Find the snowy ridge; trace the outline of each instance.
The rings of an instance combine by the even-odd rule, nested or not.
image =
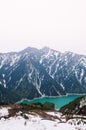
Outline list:
[[[20,56],[16,54],[11,57],[11,61],[10,66],[12,66],[17,62],[19,61],[20,57]]]
[[[20,57],[18,54],[12,54],[12,55],[8,53],[9,54],[2,54],[0,57],[0,62],[1,60],[0,66],[0,70],[2,68],[4,64],[10,64],[8,65],[12,66],[19,61]]]
[[[5,63],[7,59],[7,56],[6,55],[2,55],[0,58],[1,63],[0,64],[0,70],[2,68]]]
[[[37,68],[36,70],[32,64],[29,66],[28,66],[30,70],[29,72],[28,70],[28,78],[29,82],[33,84],[35,87],[36,85],[36,88],[39,94],[42,96],[42,94],[40,90],[41,86],[41,81],[43,80],[43,76],[41,79],[39,72],[38,73]]]

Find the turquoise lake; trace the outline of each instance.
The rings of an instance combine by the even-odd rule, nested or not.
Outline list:
[[[82,95],[66,95],[68,96],[64,96],[52,97],[45,97],[37,98],[33,100],[28,100],[26,99],[21,101],[21,103],[26,104],[30,104],[40,102],[41,103],[50,102],[54,103],[57,109],[58,109],[72,101],[77,98],[81,96],[84,96]]]

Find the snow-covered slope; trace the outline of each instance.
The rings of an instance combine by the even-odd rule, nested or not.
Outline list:
[[[66,120],[65,116],[63,117],[61,113],[57,112],[47,112],[47,114],[55,117],[59,117],[61,120],[61,121],[57,119],[51,120],[48,119],[48,120],[41,117],[37,114],[32,112],[33,113],[26,114],[24,113],[25,116],[23,116],[25,117],[21,116],[22,112],[18,112],[20,113],[17,113],[17,115],[12,117],[6,118],[5,114],[1,119],[1,115],[0,118],[0,130],[18,130],[16,129],[25,130],[29,130],[27,129],[32,130],[57,130],[57,129],[60,130],[86,130],[86,126],[84,118],[83,120],[81,119],[71,119],[67,121]],[[7,111],[9,110],[6,108],[2,109],[4,108],[0,109],[0,112],[4,113],[3,112],[4,110]]]
[[[44,49],[40,50],[42,55],[41,54],[40,62],[48,73],[54,80],[58,82],[64,91],[70,93],[82,93],[86,92],[86,56],[74,54],[75,53],[69,52],[61,53],[56,51],[49,48],[42,48]]]
[[[40,117],[32,116],[28,119],[30,120],[26,120],[20,116],[18,117],[11,118],[8,120],[4,120],[3,118],[0,122],[0,130],[14,130],[18,129],[23,130],[29,130],[27,129],[32,130],[53,130],[51,129],[55,130],[59,129],[57,130],[64,130],[62,129],[66,130],[86,130],[85,127],[86,129],[86,127],[85,123],[84,126],[82,123],[78,125],[77,124],[77,120],[73,121],[72,120],[68,123],[69,122],[65,123],[58,123],[58,121],[56,121],[42,120]],[[74,125],[75,124],[77,125]]]
[[[20,52],[16,53],[17,52],[0,54],[0,101],[5,102],[11,102],[12,103],[22,99],[23,98],[34,99],[32,98],[43,96],[43,95],[52,96],[62,95],[68,93],[86,93],[86,57],[84,56],[75,54],[71,52],[68,52],[62,53],[46,47],[44,48],[39,50],[35,48],[27,48],[24,50]]]

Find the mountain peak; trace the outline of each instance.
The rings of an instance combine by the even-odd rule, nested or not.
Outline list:
[[[33,53],[38,52],[38,49],[33,47],[28,47],[23,50],[19,52],[23,54],[27,52],[28,53]]]
[[[42,52],[47,52],[51,49],[50,48],[45,46],[46,47],[44,47],[41,49],[40,50],[44,51]]]

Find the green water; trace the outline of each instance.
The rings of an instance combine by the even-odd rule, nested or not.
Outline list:
[[[30,104],[40,102],[41,103],[50,102],[54,103],[57,109],[58,109],[72,101],[77,98],[83,95],[66,95],[68,96],[64,96],[52,97],[46,97],[38,98],[33,100],[29,100],[25,99],[26,100],[21,101],[21,103],[26,104]]]

